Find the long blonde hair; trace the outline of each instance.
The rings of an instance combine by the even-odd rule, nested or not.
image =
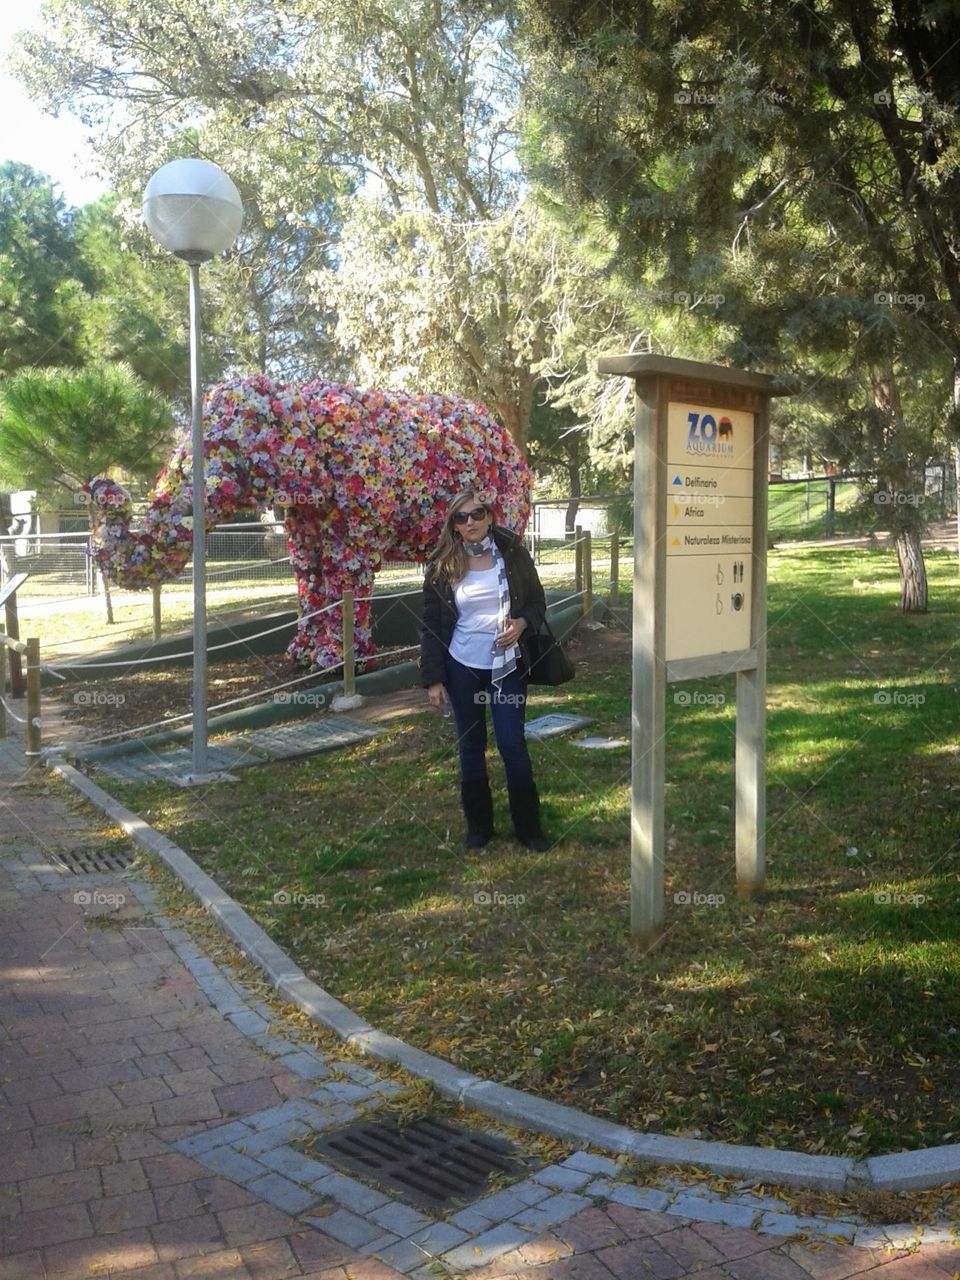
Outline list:
[[[438,582],[445,579],[452,587],[461,581],[467,570],[463,539],[454,533],[453,516],[465,505],[482,505],[491,517],[490,536],[497,522],[492,505],[482,497],[479,491],[471,488],[461,491],[450,502],[437,545],[428,562],[425,576],[427,581]]]

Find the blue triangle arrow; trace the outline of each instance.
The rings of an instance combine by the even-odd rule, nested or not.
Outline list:
[[[673,481],[673,485],[682,485],[681,479],[678,474]]]

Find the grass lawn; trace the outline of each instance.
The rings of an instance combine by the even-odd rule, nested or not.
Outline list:
[[[898,617],[896,559],[880,549],[778,550],[770,554],[768,884],[753,900],[736,897],[733,874],[733,678],[672,687],[667,710],[668,927],[657,949],[643,954],[627,930],[629,751],[588,752],[560,739],[531,746],[548,829],[561,843],[546,856],[525,854],[505,835],[469,858],[462,850],[453,725],[426,711],[390,722],[379,738],[346,752],[246,771],[239,783],[193,792],[158,785],[109,788],[187,849],[323,985],[372,1022],[466,1068],[642,1129],[830,1153],[877,1153],[955,1140],[960,1133],[960,790],[956,667],[960,598],[955,555],[929,552],[932,611],[920,619]],[[529,715],[563,707],[594,717],[590,732],[623,736],[629,728],[629,642],[621,632],[584,634],[574,685],[536,692]],[[499,832],[509,831],[499,759],[491,759]]]

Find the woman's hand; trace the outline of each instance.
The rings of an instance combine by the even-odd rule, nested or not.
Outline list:
[[[448,700],[445,689],[442,683],[438,683],[427,687],[427,694],[430,706],[435,710],[442,710],[443,706]]]
[[[510,617],[504,631],[497,636],[495,643],[497,647],[504,648],[514,645],[528,625],[525,618],[516,618]]]

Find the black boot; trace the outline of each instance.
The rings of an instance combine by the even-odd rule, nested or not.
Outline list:
[[[461,780],[461,794],[462,804],[467,823],[467,830],[464,843],[466,849],[474,849],[484,847],[493,835],[493,804],[488,778],[484,777],[479,779]]]
[[[552,846],[541,830],[539,796],[535,783],[527,787],[508,787],[509,802],[515,833],[519,842],[527,848],[539,852],[546,851]]]

